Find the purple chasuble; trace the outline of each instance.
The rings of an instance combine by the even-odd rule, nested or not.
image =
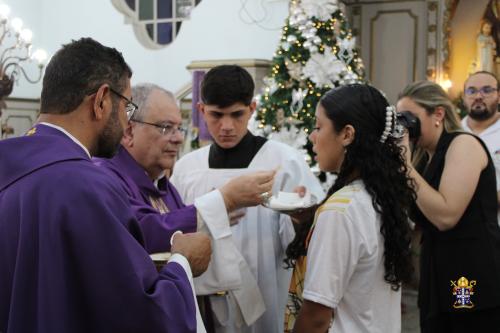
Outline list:
[[[180,264],[171,261],[159,273],[142,245],[143,239],[141,230],[123,190],[100,169],[93,164],[82,148],[59,130],[40,124],[28,132],[27,136],[0,141],[0,333],[28,332],[33,333],[78,332],[196,332],[196,323],[194,298],[188,277]]]
[[[175,231],[179,230],[186,233],[197,231],[197,211],[193,205],[185,206],[176,189],[165,177],[159,181],[159,189],[155,187],[153,182],[148,176],[145,171],[134,159],[122,145],[117,153],[112,159],[94,159],[94,163],[104,169],[126,192],[133,211],[142,229],[146,251],[150,253],[170,251],[170,238]]]

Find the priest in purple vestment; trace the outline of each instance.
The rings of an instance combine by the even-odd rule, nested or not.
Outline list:
[[[192,276],[201,274],[207,267],[210,255],[210,239],[200,232],[172,237],[172,259],[158,272],[144,248],[144,236],[123,189],[92,163],[90,155],[108,157],[115,152],[127,121],[127,115],[136,107],[130,100],[131,91],[130,84],[131,71],[119,51],[104,46],[89,38],[84,38],[65,45],[54,56],[47,67],[43,82],[39,123],[22,137],[0,141],[0,333],[32,332],[48,333],[61,332],[203,332],[204,328],[197,321],[196,303],[192,287]]]
[[[172,93],[154,84],[140,84],[132,88],[132,97],[138,108],[131,117],[117,155],[110,159],[95,159],[95,163],[103,168],[127,192],[131,206],[141,226],[145,240],[146,250],[151,253],[169,251],[170,247],[169,239],[175,231],[187,233],[203,230],[210,234],[214,242],[231,234],[230,225],[236,223],[242,212],[239,208],[261,204],[263,200],[262,193],[271,192],[274,171],[254,173],[233,179],[218,190],[213,191],[197,198],[193,205],[185,206],[176,189],[163,173],[173,168],[179,149],[184,139],[184,132],[180,110]]]

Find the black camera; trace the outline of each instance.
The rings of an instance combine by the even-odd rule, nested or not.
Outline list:
[[[421,133],[421,130],[420,123],[419,119],[415,116],[409,111],[403,111],[397,113],[397,119],[398,123],[405,127],[408,130],[409,134],[409,139],[411,140],[415,140],[419,138]]]

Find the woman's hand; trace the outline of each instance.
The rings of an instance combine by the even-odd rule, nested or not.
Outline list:
[[[295,224],[299,224],[303,222],[311,220],[314,216],[315,213],[318,206],[316,205],[315,205],[310,207],[293,211],[293,212],[285,213],[290,216],[293,223]]]
[[[303,221],[307,221],[313,218],[318,205],[314,205],[314,206],[306,208],[285,212],[284,213],[290,216],[293,223],[298,224],[302,223]],[[307,192],[307,188],[303,186],[298,186],[294,188],[293,192],[298,193],[301,198],[303,198]]]

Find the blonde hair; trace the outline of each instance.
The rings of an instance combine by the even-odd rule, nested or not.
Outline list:
[[[427,81],[417,81],[406,86],[398,96],[398,100],[408,97],[415,103],[426,110],[427,114],[430,115],[434,113],[437,107],[442,107],[445,111],[445,115],[443,121],[444,129],[448,132],[456,132],[462,130],[461,124],[458,115],[455,111],[455,107],[447,94],[441,86],[433,82]],[[422,148],[416,147],[414,153],[413,160],[412,162],[417,167],[426,155],[425,151]]]

